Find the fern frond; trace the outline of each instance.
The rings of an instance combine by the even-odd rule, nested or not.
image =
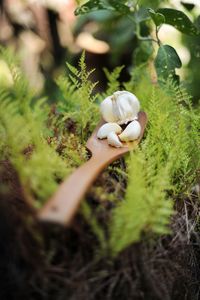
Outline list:
[[[112,72],[110,72],[105,68],[103,69],[105,74],[108,81],[107,88],[106,92],[102,95],[105,98],[107,96],[114,94],[112,93],[120,89],[120,86],[119,79],[122,69],[123,71],[124,66],[118,66],[120,67],[116,67]]]
[[[160,234],[165,234],[169,232],[169,227],[170,217],[173,213],[173,204],[172,200],[168,199],[168,191],[173,192],[174,196],[189,191],[196,175],[196,171],[200,168],[200,158],[199,119],[200,115],[192,106],[190,97],[185,90],[170,83],[163,90],[158,86],[152,86],[149,82],[147,76],[143,76],[137,86],[134,86],[132,91],[136,94],[141,101],[142,107],[148,114],[149,121],[147,129],[148,133],[140,149],[135,152],[127,162],[129,169],[129,175],[127,191],[124,202],[120,203],[114,210],[113,217],[111,218],[110,237],[110,245],[114,255],[132,243],[139,240],[143,232],[148,231]]]
[[[98,119],[98,108],[95,102],[98,96],[93,94],[95,88],[98,82],[92,83],[89,78],[95,70],[93,69],[88,71],[85,61],[85,53],[83,52],[78,65],[79,67],[78,69],[74,67],[67,63],[68,70],[71,72],[65,77],[60,77],[57,81],[58,86],[59,84],[60,89],[63,93],[64,97],[64,101],[60,105],[63,115],[64,119],[65,119],[71,116],[76,122],[83,141],[85,137],[85,128],[89,125],[93,128]]]
[[[160,234],[164,234],[169,232],[166,225],[169,223],[169,219],[172,214],[172,203],[168,198],[167,200],[166,190],[170,187],[169,182],[168,167],[162,167],[153,175],[151,171],[152,166],[148,169],[148,164],[152,165],[152,161],[146,161],[145,154],[141,151],[137,151],[136,153],[132,153],[128,162],[129,166],[129,173],[128,186],[124,202],[120,203],[118,207],[114,209],[113,216],[110,227],[110,246],[114,255],[132,243],[138,241],[144,231],[153,231]],[[156,164],[154,163],[154,169],[156,169]]]

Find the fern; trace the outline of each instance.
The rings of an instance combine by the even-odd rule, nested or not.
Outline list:
[[[129,173],[128,186],[124,202],[121,203],[114,211],[110,231],[111,229],[110,240],[110,246],[114,254],[120,251],[131,244],[133,242],[139,241],[141,235],[143,231],[153,231],[160,234],[169,233],[166,226],[172,213],[172,202],[166,198],[165,190],[170,188],[168,173],[168,166],[162,167],[157,171],[156,163],[151,160],[147,161],[144,152],[138,150],[136,153],[132,153],[128,162],[129,166]]]
[[[3,98],[1,94],[0,101],[0,115],[1,125],[0,130],[2,139],[1,142],[1,159],[9,159],[13,166],[17,172],[23,188],[27,196],[28,195],[32,198],[34,193],[39,200],[43,201],[55,191],[57,184],[57,180],[67,174],[67,166],[54,150],[47,143],[43,131],[45,132],[42,127],[42,120],[37,112],[38,108],[34,112],[34,107],[32,110],[33,114],[27,112],[23,115],[19,113],[17,103],[13,102],[9,96]],[[29,148],[30,150],[30,157],[25,156],[25,154]]]
[[[80,71],[71,66],[69,67],[73,77],[78,77],[73,81],[67,76],[58,79],[62,96],[61,99],[57,99],[55,110],[49,106],[46,98],[36,99],[34,92],[30,88],[27,81],[23,76],[19,68],[12,61],[10,54],[6,51],[2,50],[1,54],[3,58],[9,66],[13,77],[13,85],[6,92],[3,88],[0,94],[0,131],[1,137],[0,148],[1,160],[5,159],[10,161],[17,173],[25,195],[28,199],[35,200],[34,205],[38,207],[51,196],[56,189],[60,181],[74,168],[80,165],[87,157],[83,136],[88,132],[87,124],[92,127],[92,120],[95,120],[96,116],[97,105],[94,103],[96,99],[92,93],[95,86],[88,79],[93,71],[87,72],[86,67],[84,53],[80,61]],[[65,126],[67,117],[73,119],[77,122],[77,131],[75,134],[67,130]]]
[[[108,81],[106,93],[103,95],[104,97],[110,95],[114,94],[112,93],[120,89],[119,77],[120,77],[121,72],[124,67],[125,66],[118,66],[120,67],[116,67],[113,72],[110,72],[106,69],[104,69],[105,74]]]
[[[70,168],[66,163],[48,143],[46,139],[49,133],[49,130],[46,126],[46,122],[48,118],[49,109],[46,103],[46,99],[39,99],[38,101],[34,101],[33,94],[29,89],[27,82],[23,77],[19,70],[11,65],[11,69],[13,76],[14,84],[10,91],[5,92],[3,89],[0,94],[0,123],[1,143],[0,145],[1,159],[9,159],[9,160],[17,172],[23,189],[27,197],[31,198],[35,197],[39,201],[34,204],[38,206],[54,192],[58,183],[58,179],[62,179],[66,175]],[[30,153],[26,155],[28,148]],[[3,59],[7,59],[6,54]]]
[[[175,86],[169,82],[164,91],[158,86],[152,86],[147,76],[144,76],[137,85],[129,85],[133,88],[130,91],[135,93],[141,101],[143,109],[147,112],[149,120],[148,129],[148,134],[140,148],[127,159],[127,163],[129,167],[128,178],[128,185],[124,201],[114,209],[110,227],[110,245],[112,253],[116,254],[132,243],[140,239],[143,232],[153,232],[159,234],[165,234],[169,232],[169,227],[170,217],[173,213],[173,201],[168,198],[169,192],[175,196],[182,192],[188,193],[195,178],[196,172],[200,167],[199,115],[191,104],[191,98],[183,88]]]
[[[92,93],[97,83],[92,83],[89,79],[94,70],[87,71],[85,60],[85,54],[83,51],[79,64],[79,69],[69,64],[67,66],[69,71],[68,78],[64,76],[60,77],[57,81],[57,83],[63,93],[64,100],[59,106],[62,112],[63,116],[62,121],[67,119],[71,117],[72,119],[76,121],[81,138],[82,143],[87,136],[88,129],[92,129],[96,125],[98,118],[99,120],[98,108],[95,103],[97,96]],[[87,126],[87,132],[85,131]],[[87,121],[90,120],[90,122]]]

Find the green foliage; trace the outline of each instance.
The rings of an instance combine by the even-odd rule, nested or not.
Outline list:
[[[79,15],[94,11],[101,10],[109,10],[118,12],[122,14],[127,14],[130,12],[129,7],[123,2],[127,2],[126,1],[112,0],[91,0],[89,1],[88,1],[84,4],[76,9],[75,14],[75,15]]]
[[[117,90],[121,89],[120,88],[120,85],[119,80],[120,74],[124,66],[119,66],[121,67],[117,67],[112,71],[114,72],[110,72],[106,69],[104,69],[105,74],[108,81],[106,93],[102,96],[105,97],[106,95],[110,95]]]
[[[97,12],[103,10],[109,11],[112,17],[116,17],[117,20],[121,19],[125,25],[122,29],[120,33],[115,29],[112,35],[114,40],[116,40],[116,45],[113,47],[123,51],[125,43],[120,44],[131,28],[132,30],[129,36],[133,38],[133,35],[137,40],[137,45],[135,42],[133,48],[134,65],[139,65],[153,58],[153,43],[158,43],[159,48],[155,63],[158,77],[160,77],[159,82],[161,82],[170,76],[178,85],[179,81],[175,73],[175,68],[180,68],[181,66],[180,59],[175,49],[167,45],[162,45],[159,36],[160,27],[164,24],[170,24],[183,33],[189,35],[199,35],[198,22],[192,22],[186,14],[182,11],[171,8],[159,8],[159,5],[168,1],[149,1],[143,0],[139,1],[135,0],[130,1],[120,0],[122,1],[110,0],[96,0],[94,1],[87,1],[82,6],[78,7],[75,13],[78,15],[89,13],[95,11]],[[155,26],[152,26],[152,23],[148,20],[152,20]],[[155,38],[153,38],[153,31],[155,31]],[[125,22],[125,18],[129,21],[132,23]],[[119,33],[122,38],[117,38]],[[110,24],[112,24],[112,18],[110,18]],[[118,32],[116,36],[114,32]],[[111,44],[113,46],[112,41]]]
[[[39,109],[38,102],[36,105],[22,113],[19,110],[18,101],[13,101],[11,95],[0,94],[0,114],[1,124],[0,128],[1,136],[1,144],[0,148],[1,154],[1,159],[9,160],[17,172],[25,194],[30,198],[34,193],[42,201],[53,193],[57,185],[56,183],[56,179],[61,179],[67,172],[67,166],[58,155],[47,143],[45,139],[45,134],[47,130],[42,126],[44,122],[44,115],[39,113]],[[44,107],[40,105],[40,109],[44,110]]]
[[[79,64],[79,69],[74,67],[67,63],[67,65],[69,72],[69,76],[60,76],[57,81],[59,87],[63,97],[63,101],[58,104],[58,109],[62,114],[61,123],[69,118],[73,118],[73,120],[77,123],[78,133],[81,135],[82,141],[86,138],[96,124],[99,117],[98,112],[97,106],[95,102],[98,96],[94,94],[93,91],[95,87],[98,83],[96,81],[95,83],[91,82],[89,78],[92,74],[94,70],[87,71],[85,60],[85,54],[83,51]]]
[[[124,202],[122,202],[114,209],[110,227],[110,244],[111,250],[114,255],[121,251],[133,242],[139,241],[144,232],[153,232],[159,234],[165,234],[170,231],[168,225],[173,211],[173,199],[181,192],[187,194],[190,190],[200,166],[200,141],[199,137],[200,117],[199,112],[192,108],[190,98],[184,88],[180,88],[169,82],[166,85],[165,89],[162,89],[158,86],[152,86],[147,76],[143,76],[143,79],[138,82],[130,91],[135,93],[141,101],[143,110],[147,112],[149,120],[147,137],[142,143],[141,147],[127,158],[128,174],[128,185]]]
[[[186,14],[181,11],[169,8],[163,8],[158,10],[158,12],[164,16],[165,22],[162,22],[173,26],[176,28],[176,29],[185,34],[190,35],[197,35],[199,34],[199,30],[197,28],[191,21],[187,16]]]
[[[3,49],[1,53],[2,58],[6,61],[10,68],[13,79],[13,84],[7,92],[2,88],[0,94],[0,132],[1,136],[0,147],[0,159],[9,161],[17,172],[21,184],[25,195],[28,199],[35,200],[33,204],[39,206],[50,197],[57,187],[59,182],[75,167],[79,166],[86,158],[86,152],[83,141],[83,134],[86,134],[86,125],[90,119],[88,131],[98,116],[97,112],[97,107],[94,103],[96,97],[91,95],[93,89],[95,85],[90,83],[88,77],[92,72],[87,73],[83,55],[80,61],[80,72],[69,65],[72,75],[63,77],[60,81],[61,92],[63,92],[62,99],[57,99],[56,107],[50,107],[46,99],[35,99],[34,92],[30,90],[28,83],[21,73],[19,68],[10,63],[10,55]],[[71,132],[67,128],[66,118],[77,124],[76,132]]]
[[[146,42],[141,43],[139,47],[138,46],[134,53],[134,60],[136,65],[138,66],[146,62],[151,59],[151,58],[153,54],[153,47],[151,42],[150,41],[146,41]]]
[[[155,67],[157,72],[158,78],[161,82],[164,82],[169,78],[173,79],[174,81],[178,81],[179,79],[180,78],[176,75],[175,70],[177,68],[181,68],[182,64],[182,63],[177,53],[174,48],[168,45],[163,45],[159,47],[157,55],[155,61]]]
[[[33,193],[39,200],[43,201],[55,191],[57,185],[56,180],[61,179],[66,175],[68,170],[66,164],[58,155],[53,148],[49,146],[46,139],[48,134],[48,129],[45,125],[49,112],[44,99],[40,99],[32,103],[30,100],[30,93],[28,90],[28,86],[24,78],[18,73],[17,77],[14,80],[14,84],[13,89],[9,92],[2,91],[0,95],[0,123],[1,143],[0,148],[1,160],[9,160],[12,165],[17,172],[24,191],[25,196],[29,198],[33,198]]]
[[[124,202],[120,203],[118,207],[114,211],[110,231],[110,246],[114,255],[134,242],[139,241],[142,232],[147,231],[147,232],[152,231],[159,234],[165,234],[169,232],[166,226],[169,222],[169,218],[172,213],[172,202],[167,199],[165,190],[169,189],[168,166],[157,168],[157,161],[151,159],[147,160],[145,156],[145,152],[139,151],[134,152],[136,153],[132,153],[128,162],[128,168],[129,174],[128,185]]]

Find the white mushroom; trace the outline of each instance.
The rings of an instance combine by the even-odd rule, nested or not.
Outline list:
[[[125,142],[129,141],[132,141],[138,139],[141,133],[141,126],[139,122],[135,120],[131,122],[119,136],[120,140]]]
[[[97,137],[100,139],[108,138],[107,137],[110,132],[115,132],[116,134],[120,134],[122,132],[122,128],[116,123],[107,123],[103,125],[102,125],[98,131],[97,133]]]
[[[111,146],[119,148],[119,147],[123,147],[123,146],[118,137],[116,133],[114,132],[110,132],[108,135],[107,140],[109,145],[111,145]]]
[[[112,96],[110,96],[103,100],[103,101],[100,108],[103,119],[107,122],[115,122],[119,124],[126,124],[131,121],[138,117],[137,116],[137,115],[140,109],[140,105],[139,101],[135,95],[127,91],[116,91],[118,92],[114,92]]]

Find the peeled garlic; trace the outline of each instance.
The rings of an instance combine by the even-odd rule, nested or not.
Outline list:
[[[134,120],[137,116],[138,113],[140,109],[140,105],[139,101],[135,95],[127,91],[116,91],[118,92],[114,92],[112,96],[110,96],[103,100],[103,101],[100,108],[103,119],[107,122],[115,122],[119,124],[126,124],[130,121]]]
[[[118,137],[116,133],[114,132],[110,132],[108,135],[107,140],[109,145],[113,146],[118,148],[123,146]]]
[[[127,142],[128,141],[132,141],[138,139],[141,133],[141,126],[139,122],[135,120],[136,121],[132,121],[119,136],[120,140],[123,141]]]
[[[97,133],[97,137],[100,139],[108,138],[107,137],[110,132],[115,132],[116,134],[120,134],[122,132],[122,128],[116,123],[107,123],[103,125],[102,125],[98,131]]]

